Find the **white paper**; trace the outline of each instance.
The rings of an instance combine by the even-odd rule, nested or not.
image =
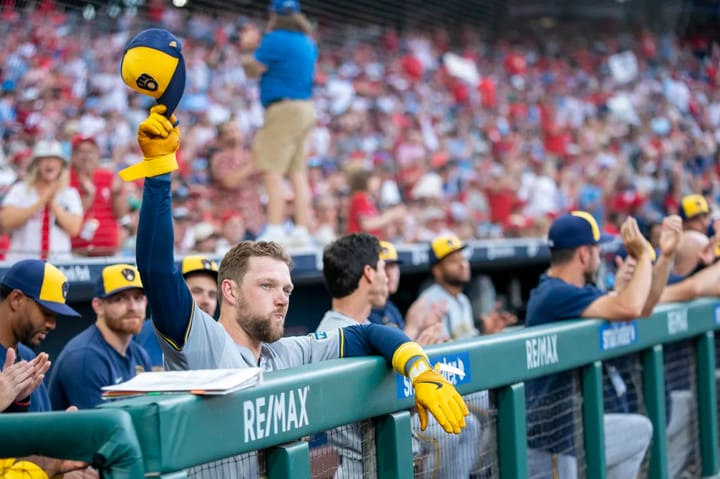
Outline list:
[[[121,393],[182,392],[192,392],[198,394],[226,394],[230,392],[251,387],[259,383],[262,378],[262,370],[258,368],[246,368],[244,369],[218,369],[179,371],[149,372],[141,373],[130,380],[119,384],[102,387],[103,390],[115,396]]]

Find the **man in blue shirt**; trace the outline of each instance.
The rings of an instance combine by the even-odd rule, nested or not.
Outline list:
[[[268,197],[266,230],[258,239],[283,243],[289,246],[306,247],[311,245],[308,229],[310,223],[311,195],[307,173],[306,154],[306,141],[315,123],[315,111],[312,99],[312,92],[317,56],[317,47],[311,36],[313,27],[301,12],[298,0],[272,0],[271,15],[261,42],[255,29],[246,29],[242,34],[241,47],[246,53],[242,57],[243,68],[249,77],[260,77],[260,98],[265,111],[264,125],[255,136],[253,147],[257,168],[261,172],[264,187]],[[288,238],[282,226],[286,219],[286,194],[285,177],[291,181],[294,195],[294,217],[295,227]]]
[[[9,348],[15,348],[17,361],[31,361],[41,376],[49,366],[47,353],[42,353],[36,357],[30,347],[37,347],[56,326],[57,315],[80,317],[78,313],[66,304],[68,281],[64,274],[54,266],[41,260],[30,259],[17,262],[7,271],[0,284],[0,368],[5,363]],[[29,411],[33,412],[50,410],[50,402],[45,385],[40,380],[34,389],[24,389],[7,409],[11,411]]]
[[[92,306],[97,316],[96,322],[67,343],[57,360],[49,381],[50,397],[54,410],[64,409],[71,405],[82,409],[94,407],[102,401],[102,387],[117,384],[131,379],[138,373],[151,370],[150,360],[143,348],[131,339],[142,327],[146,312],[147,301],[138,270],[133,265],[118,264],[105,267],[97,281]]]
[[[540,284],[531,292],[526,315],[526,327],[535,326],[564,320],[582,318],[600,318],[612,321],[625,321],[649,315],[665,286],[680,234],[679,222],[667,227],[661,239],[661,253],[654,268],[651,263],[650,251],[634,219],[629,217],[622,225],[621,236],[628,255],[634,259],[634,268],[628,281],[617,285],[617,291],[607,294],[592,284],[600,262],[599,244],[612,238],[601,233],[595,219],[588,212],[576,211],[554,220],[549,232],[549,243],[551,254],[551,265],[546,274],[541,277]],[[574,396],[571,371],[546,376],[526,382],[528,417],[529,470],[534,477],[576,477],[577,471],[575,456],[573,409],[557,403]],[[646,417],[635,414],[606,414],[604,419],[607,477],[632,479],[636,477],[652,436],[652,425]]]

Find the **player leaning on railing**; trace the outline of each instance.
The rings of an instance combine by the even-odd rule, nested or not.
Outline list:
[[[166,369],[237,368],[259,366],[268,372],[336,358],[380,354],[399,372],[412,380],[422,427],[426,426],[428,409],[448,433],[459,433],[465,426],[466,406],[454,387],[430,367],[427,356],[420,347],[399,330],[372,324],[343,328],[330,333],[296,337],[282,337],[284,322],[293,286],[290,275],[290,258],[278,244],[267,242],[241,242],[229,251],[222,260],[219,273],[221,313],[217,322],[196,306],[181,274],[174,264],[170,173],[147,174],[137,236],[137,262],[153,314],[152,318],[165,355]],[[149,172],[155,170],[150,164],[157,159],[165,161],[174,156],[179,144],[179,133],[174,116],[169,119],[164,116],[165,106],[155,106],[138,128],[138,140]]]

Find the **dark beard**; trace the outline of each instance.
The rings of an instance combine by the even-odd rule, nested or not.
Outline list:
[[[444,277],[444,282],[448,285],[452,287],[463,287],[469,283],[470,282],[462,279]]]
[[[249,314],[245,303],[241,300],[236,307],[236,320],[239,326],[253,339],[267,343],[272,343],[280,339],[284,333],[284,326],[274,327],[274,319],[271,317],[274,312],[266,316]]]
[[[39,345],[40,343],[34,340],[35,335],[39,333],[40,331],[34,329],[30,323],[26,323],[22,328],[18,337],[18,341],[28,346],[35,347]]]

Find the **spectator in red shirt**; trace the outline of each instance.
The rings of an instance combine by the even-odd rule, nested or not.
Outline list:
[[[380,213],[373,197],[374,192],[379,186],[377,179],[372,172],[360,166],[351,166],[348,172],[348,182],[351,192],[350,205],[348,215],[348,233],[361,232],[367,232],[379,238],[386,237],[383,233],[383,229],[395,222],[402,222],[406,213],[406,209],[404,205],[393,206]]]
[[[70,171],[70,186],[79,192],[84,212],[83,224],[80,234],[72,238],[73,253],[86,256],[113,256],[118,252],[120,235],[119,220],[129,212],[129,205],[125,189],[125,183],[112,171],[98,168],[100,160],[100,150],[94,138],[77,135],[72,139],[72,151]]]

